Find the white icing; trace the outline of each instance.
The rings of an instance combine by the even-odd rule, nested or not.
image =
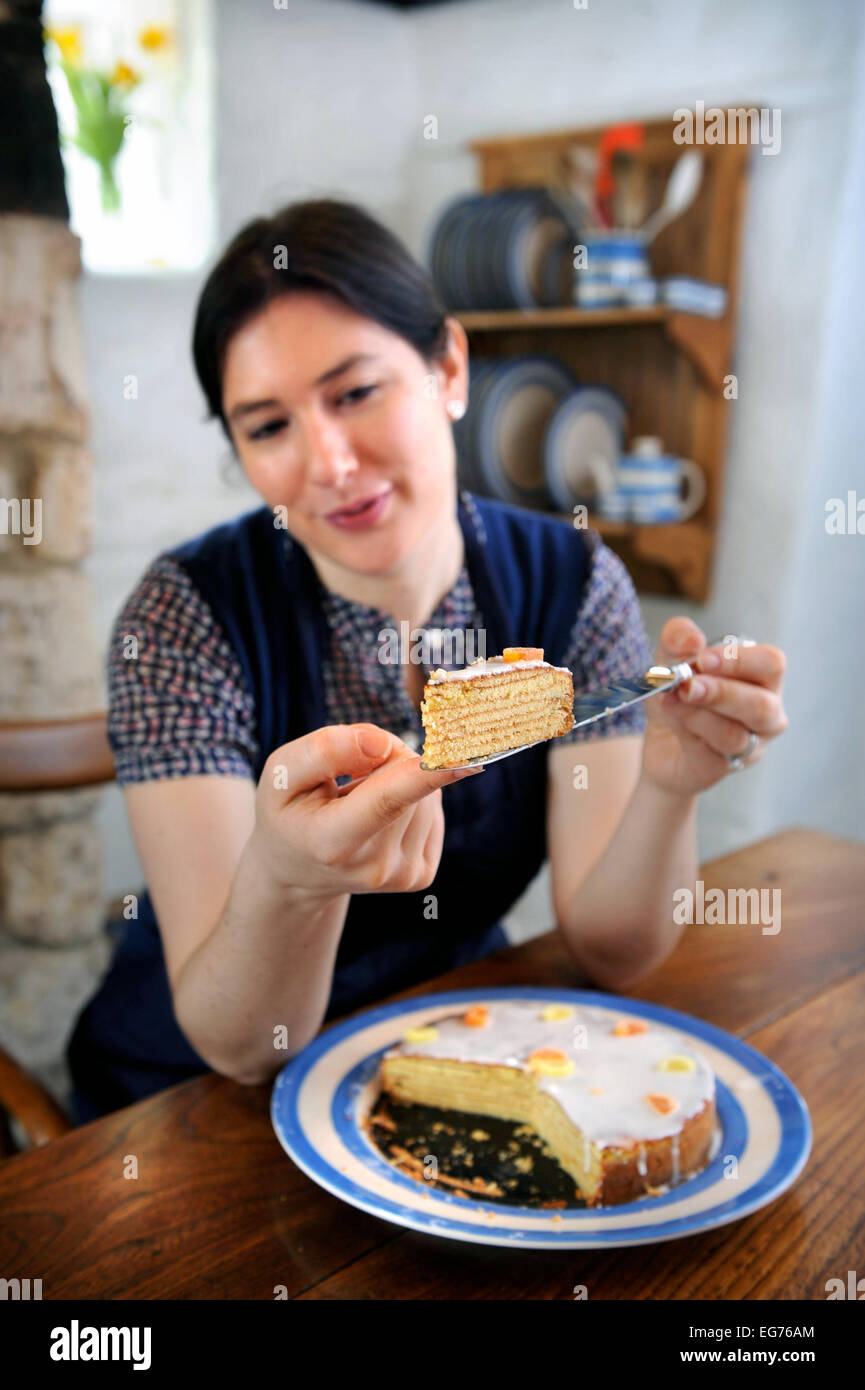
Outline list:
[[[645,1032],[620,1037],[612,1031],[619,1018],[628,1018],[625,1008],[620,1016],[595,1006],[578,1006],[567,1019],[546,1021],[541,1016],[549,1001],[496,1001],[489,1004],[490,1022],[482,1027],[467,1026],[459,1013],[431,1021],[437,1035],[432,1041],[399,1043],[386,1052],[386,1056],[404,1055],[443,1058],[528,1070],[528,1055],[543,1047],[559,1047],[574,1064],[574,1071],[564,1078],[536,1073],[540,1087],[554,1097],[587,1140],[599,1147],[626,1147],[679,1134],[685,1122],[698,1113],[715,1094],[714,1072],[685,1035],[651,1022]],[[674,1055],[689,1057],[696,1063],[693,1071],[661,1071],[657,1065]],[[670,1114],[660,1114],[646,1098],[651,1091],[671,1096],[678,1104]],[[674,1181],[678,1166],[678,1147],[674,1146]]]
[[[436,684],[446,681],[473,679],[477,677],[504,673],[516,670],[543,668],[571,674],[569,668],[559,667],[540,659],[506,661],[500,657],[485,659],[479,659],[467,667],[452,671],[448,671],[443,668],[438,668],[431,673],[427,684]]]

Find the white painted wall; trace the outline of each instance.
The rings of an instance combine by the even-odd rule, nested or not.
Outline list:
[[[797,821],[861,837],[865,750],[857,715],[863,678],[861,598],[865,573],[865,538],[825,536],[824,500],[856,486],[865,494],[858,444],[862,437],[860,292],[865,142],[862,108],[863,9],[855,0],[766,0],[715,5],[708,0],[624,0],[577,10],[563,0],[468,0],[408,13],[340,0],[294,0],[284,12],[253,0],[217,0],[217,169],[221,243],[251,217],[292,198],[325,194],[357,199],[386,220],[422,255],[436,210],[445,198],[474,185],[475,171],[464,144],[473,137],[661,115],[701,98],[709,105],[762,104],[782,110],[782,146],[777,157],[754,155],[745,238],[737,370],[741,389],[733,420],[715,596],[706,608],[647,597],[643,606],[653,636],[672,612],[690,612],[711,637],[735,629],[789,648],[789,703],[794,727],[758,767],[701,798],[701,855],[720,853]],[[85,279],[82,296],[93,402],[99,527],[90,568],[98,589],[101,630],[156,551],[250,505],[245,484],[228,487],[219,478],[225,444],[215,425],[206,426],[189,355],[191,322],[201,275],[143,281]],[[118,892],[138,877],[113,792],[105,799],[109,887]],[[550,920],[543,879],[515,914],[519,930]],[[139,401],[123,400],[122,377],[130,371],[140,375]],[[824,714],[819,683],[828,663],[833,671],[830,706]],[[423,140],[423,117],[438,116],[439,140]]]
[[[865,729],[861,712],[865,684],[865,534],[829,535],[824,524],[826,499],[846,498],[850,488],[865,499],[863,444],[865,437],[865,269],[861,248],[861,230],[865,225],[865,45],[859,46],[856,108],[850,111],[851,141],[849,158],[837,208],[835,233],[831,249],[823,339],[812,368],[817,397],[813,435],[807,443],[808,466],[801,507],[790,531],[791,579],[784,637],[792,674],[789,703],[791,723],[782,756],[768,764],[758,815],[769,824],[784,822],[794,807],[796,816],[833,833],[865,839]]]

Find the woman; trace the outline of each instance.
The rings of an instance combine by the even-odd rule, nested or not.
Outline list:
[[[578,964],[602,988],[624,987],[666,958],[681,932],[673,923],[673,892],[694,882],[696,797],[727,774],[739,754],[750,765],[786,723],[780,700],[784,654],[761,644],[726,660],[687,617],[665,623],[658,660],[694,659],[704,673],[676,692],[480,770],[429,773],[419,769],[423,665],[382,661],[382,634],[407,626],[478,636],[490,656],[508,645],[537,644],[584,689],[644,669],[651,657],[632,584],[622,564],[597,537],[543,516],[457,492],[452,424],[468,400],[467,343],[460,323],[446,314],[428,278],[391,234],[353,205],[323,199],[291,206],[240,231],[208,278],[199,302],[192,349],[202,388],[264,506],[155,560],[118,618],[110,653],[110,735],[148,888],[102,987],[81,1015],[69,1049],[78,1118],[84,1121],[210,1067],[242,1083],[263,1083],[334,1014],[369,1002],[505,945],[500,920],[549,855],[556,920]]]

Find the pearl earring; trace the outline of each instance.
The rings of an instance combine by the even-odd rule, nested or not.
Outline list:
[[[465,413],[466,406],[462,401],[456,400],[450,400],[446,406],[448,413],[453,420],[458,420],[462,418]]]

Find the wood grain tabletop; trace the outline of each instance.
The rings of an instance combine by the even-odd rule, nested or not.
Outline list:
[[[285,1155],[269,1123],[270,1086],[244,1087],[209,1073],[0,1163],[0,1273],[42,1278],[42,1299],[274,1299],[274,1286],[285,1285],[289,1299],[573,1299],[573,1285],[586,1284],[592,1299],[825,1299],[825,1281],[861,1267],[865,1198],[861,1154],[865,1107],[861,1060],[865,1052],[865,845],[795,828],[702,866],[705,888],[776,887],[782,890],[782,930],[771,936],[756,925],[689,925],[671,958],[626,995],[682,1010],[726,1029],[771,1058],[797,1086],[811,1111],[815,1142],[807,1165],[791,1189],[759,1212],[705,1234],[632,1250],[522,1251],[463,1243],[407,1231],[349,1206],[312,1183]],[[400,998],[446,988],[516,984],[584,986],[557,932],[552,932],[407,991]],[[129,1155],[137,1158],[138,1178],[127,1177]]]

